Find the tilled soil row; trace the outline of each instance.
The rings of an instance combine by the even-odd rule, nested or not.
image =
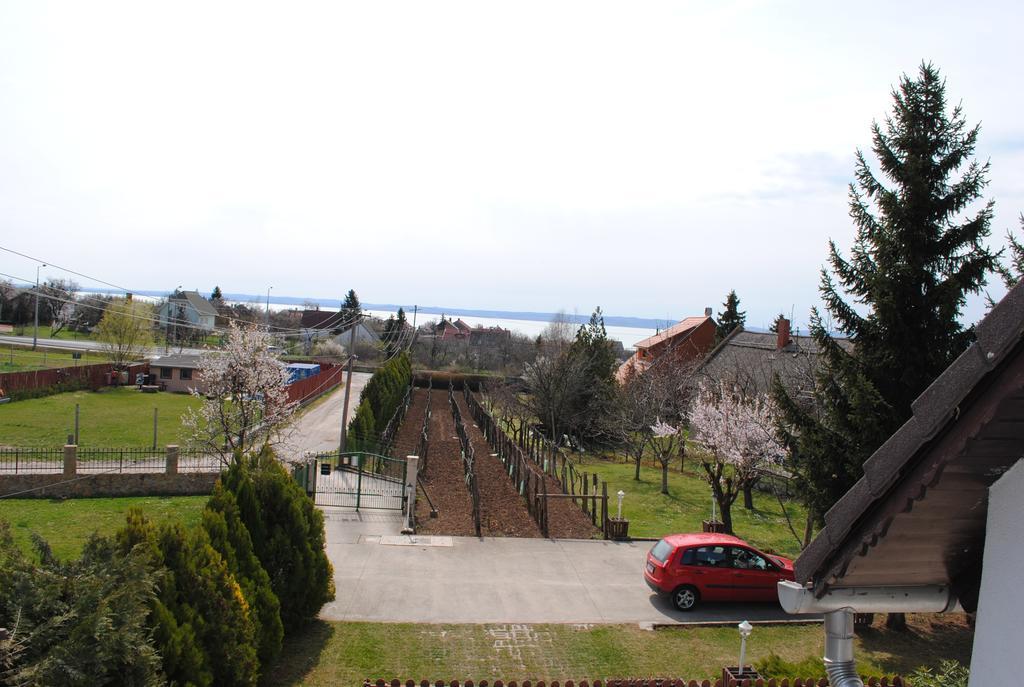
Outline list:
[[[492,536],[541,537],[541,532],[527,510],[525,500],[520,496],[501,463],[497,458],[491,456],[491,450],[484,436],[475,424],[461,393],[455,396],[475,453],[475,470],[477,477],[481,502],[482,534]]]
[[[413,388],[410,405],[396,434],[391,451],[391,457],[404,459],[407,455],[415,455],[419,452],[423,416],[427,401],[427,389]]]
[[[472,498],[466,485],[460,450],[460,443],[448,401],[447,391],[433,390],[431,400],[431,418],[428,426],[429,448],[427,467],[420,477],[429,496],[438,513],[438,517],[430,518],[430,506],[425,498],[417,498],[416,505],[417,533],[462,536],[476,536],[472,513]],[[417,433],[422,426],[423,407],[418,414],[408,413],[402,426],[413,424]]]

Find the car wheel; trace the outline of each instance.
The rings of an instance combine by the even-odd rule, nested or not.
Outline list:
[[[700,597],[697,589],[688,585],[677,588],[672,594],[672,602],[676,609],[683,611],[688,611],[692,610],[697,606]]]

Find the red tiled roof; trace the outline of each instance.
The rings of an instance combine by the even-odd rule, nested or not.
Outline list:
[[[689,317],[653,336],[635,343],[635,348],[639,349],[644,348],[649,348],[668,340],[673,339],[682,335],[688,335],[706,320],[711,319],[705,316],[700,316],[696,317]]]

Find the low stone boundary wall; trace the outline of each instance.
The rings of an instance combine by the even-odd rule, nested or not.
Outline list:
[[[485,679],[477,682],[470,680],[433,681],[427,680],[416,681],[409,679],[402,681],[397,679],[372,681],[368,679],[364,681],[363,687],[735,687],[828,687],[829,683],[828,678],[766,679],[761,678],[737,680],[731,679],[729,685],[724,686],[721,678],[696,680],[661,678],[644,678],[642,679],[608,679],[552,681],[538,680],[508,681],[496,680],[492,682]],[[869,687],[907,687],[900,676],[864,678],[864,683]]]
[[[21,474],[0,476],[0,498],[17,495],[18,498],[76,498],[99,497],[205,495],[210,494],[220,473],[179,473],[175,474],[157,473],[103,473],[82,475],[71,479],[62,474]]]

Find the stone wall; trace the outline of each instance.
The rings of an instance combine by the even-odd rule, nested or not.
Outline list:
[[[215,473],[112,473],[108,474],[80,475],[71,479],[61,474],[21,474],[0,476],[0,498],[22,492],[17,498],[75,498],[137,496],[206,495],[210,493],[219,474]]]

